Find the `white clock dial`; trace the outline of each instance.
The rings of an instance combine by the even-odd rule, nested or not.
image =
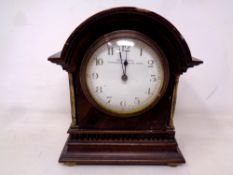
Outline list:
[[[125,116],[133,115],[145,110],[156,103],[162,94],[166,83],[165,78],[165,66],[168,66],[160,51],[146,42],[135,37],[129,36],[119,36],[103,42],[96,47],[92,53],[85,58],[86,63],[81,66],[84,71],[84,81],[86,85],[88,93],[90,97],[98,107],[114,115]]]

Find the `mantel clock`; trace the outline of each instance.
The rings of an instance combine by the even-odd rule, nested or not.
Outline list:
[[[189,68],[200,64],[203,62],[191,56],[190,51],[184,39],[175,27],[164,18],[153,12],[142,9],[127,7],[120,7],[107,10],[100,12],[83,22],[80,26],[75,29],[66,42],[61,52],[49,57],[49,61],[61,65],[63,69],[67,71],[69,76],[71,102],[72,116],[72,122],[68,131],[69,136],[60,157],[59,162],[81,164],[164,164],[171,165],[185,162],[175,139],[175,132],[173,124],[173,115],[176,98],[176,93],[179,76]]]

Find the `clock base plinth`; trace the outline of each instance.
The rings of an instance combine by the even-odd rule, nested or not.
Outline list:
[[[117,165],[157,165],[177,165],[185,162],[184,158],[181,153],[179,149],[175,139],[162,141],[156,140],[139,141],[133,140],[113,140],[109,141],[105,140],[97,140],[73,141],[69,136],[60,157],[59,162],[67,164],[88,164]]]

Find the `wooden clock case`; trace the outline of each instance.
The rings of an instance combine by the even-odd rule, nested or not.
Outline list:
[[[89,18],[78,27],[74,31],[67,40],[61,52],[49,57],[49,61],[61,65],[63,69],[67,71],[69,76],[72,111],[72,123],[68,131],[69,136],[60,157],[59,162],[79,164],[156,164],[173,165],[185,162],[175,139],[175,132],[173,124],[173,114],[175,105],[177,88],[179,76],[189,68],[202,63],[202,61],[192,58],[188,47],[184,39],[175,27],[165,19],[157,14],[146,10],[129,7],[123,7],[119,8],[115,8],[103,11]],[[158,103],[150,110],[138,116],[123,118],[114,117],[106,114],[93,107],[85,96],[81,87],[79,75],[80,71],[80,66],[85,53],[92,43],[102,36],[117,30],[133,30],[144,34],[154,40],[165,54],[169,64],[170,74],[169,84],[164,95]]]

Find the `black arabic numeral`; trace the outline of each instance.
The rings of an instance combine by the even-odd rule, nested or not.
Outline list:
[[[102,93],[103,92],[103,88],[100,86],[96,86],[95,92],[98,93]]]
[[[130,46],[127,46],[123,45],[122,48],[122,52],[129,52],[130,48]]]
[[[110,104],[112,97],[113,96],[108,96],[106,97],[107,101],[107,102],[105,103]]]
[[[151,89],[149,88],[148,88],[147,93],[149,95],[153,94],[151,93]]]
[[[148,67],[151,68],[152,68],[154,64],[154,60],[148,60],[147,64],[148,62]]]
[[[93,78],[91,79],[98,79],[99,76],[98,73],[92,73],[91,77]]]
[[[143,53],[143,49],[141,48],[140,48],[140,55],[141,57]]]
[[[138,105],[140,104],[140,100],[139,97],[135,97],[134,102],[137,106]]]
[[[121,107],[126,107],[127,103],[126,105],[126,101],[121,101],[120,104]]]
[[[150,82],[156,82],[157,78],[157,76],[155,75],[151,75]]]
[[[113,47],[112,47],[108,45],[107,47],[108,49],[108,55],[113,55],[114,52]]]
[[[101,58],[96,58],[96,66],[101,65],[103,65],[103,59]]]

